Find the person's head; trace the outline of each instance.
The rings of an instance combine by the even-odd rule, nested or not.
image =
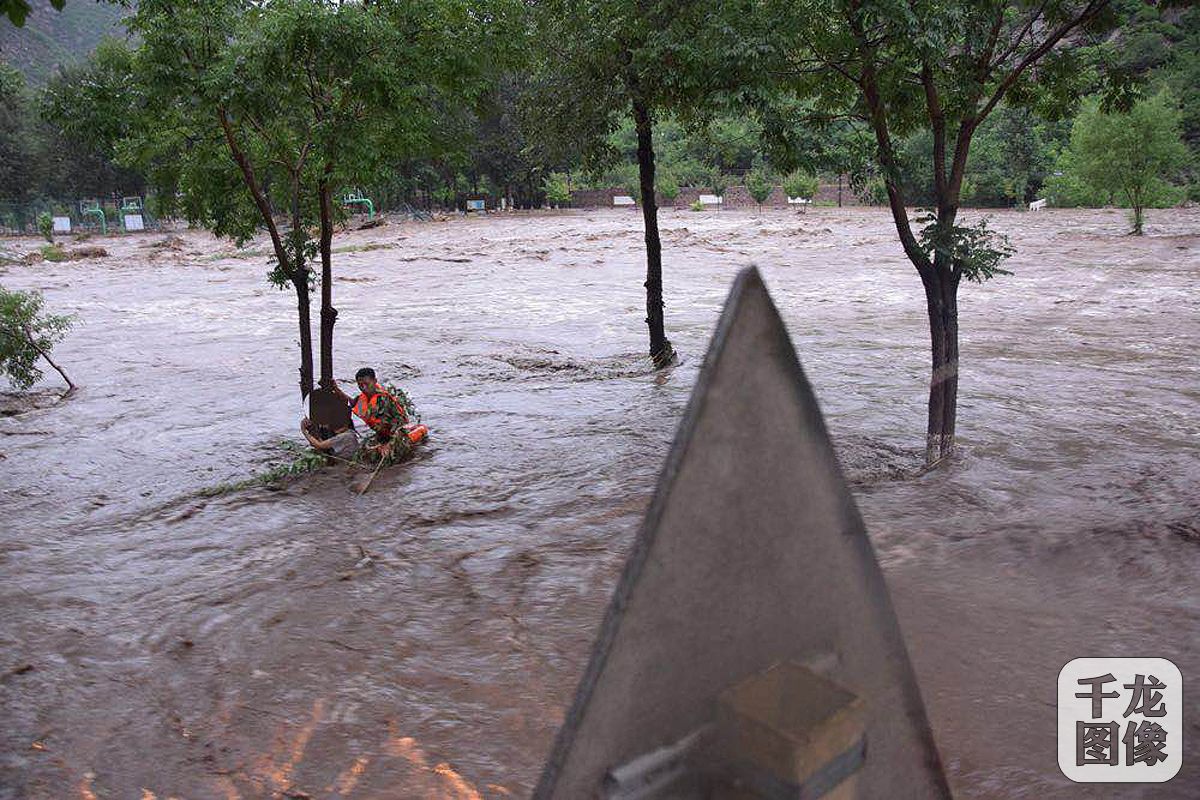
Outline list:
[[[369,367],[363,367],[356,372],[355,379],[360,391],[367,392],[374,388],[376,381],[376,375],[373,369]]]

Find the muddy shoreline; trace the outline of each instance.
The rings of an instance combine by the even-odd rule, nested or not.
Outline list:
[[[1018,248],[1011,277],[962,289],[961,455],[945,469],[919,476],[927,374],[922,295],[880,209],[813,209],[807,212],[663,214],[667,332],[685,361],[667,374],[654,374],[644,360],[639,216],[615,211],[502,216],[352,231],[335,240],[339,375],[367,362],[413,395],[434,435],[417,461],[379,477],[367,497],[352,496],[342,469],[211,499],[196,492],[264,469],[298,420],[292,298],[265,285],[265,256],[195,233],[104,239],[107,259],[0,267],[5,287],[43,289],[48,309],[80,318],[56,354],[81,389],[69,403],[0,419],[0,718],[0,798],[257,798],[303,792],[315,797],[523,797],[533,787],[682,411],[733,273],[750,262],[760,265],[819,398],[895,598],[951,783],[959,797],[1192,797],[1200,790],[1200,694],[1185,694],[1184,771],[1166,786],[1080,787],[1063,779],[1054,760],[1054,682],[1063,663],[1081,655],[1154,655],[1172,658],[1187,678],[1200,674],[1200,461],[1200,292],[1200,210],[1153,212],[1145,239],[1124,238],[1120,211],[1058,211],[993,215]]]

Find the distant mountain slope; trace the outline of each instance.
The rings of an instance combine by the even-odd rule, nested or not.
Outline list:
[[[105,2],[98,3],[93,0],[67,0],[62,12],[55,11],[46,0],[32,0],[33,9],[22,29],[11,25],[6,19],[0,18],[0,60],[20,70],[31,85],[41,85],[61,66],[83,61],[104,36],[125,36],[125,31],[120,22],[123,15],[130,13],[131,9]]]

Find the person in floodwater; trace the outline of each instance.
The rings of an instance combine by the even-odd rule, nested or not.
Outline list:
[[[404,408],[399,401],[378,383],[374,369],[363,366],[354,376],[360,392],[355,398],[350,398],[335,383],[334,388],[348,403],[353,414],[359,417],[374,433],[374,441],[367,444],[367,448],[384,458],[394,455],[392,451],[409,446],[405,431],[408,421]],[[402,449],[395,454],[402,454]]]
[[[357,452],[359,447],[359,441],[356,432],[349,426],[338,429],[328,438],[320,438],[320,433],[306,416],[301,422],[300,427],[302,433],[311,446],[320,452],[344,461],[352,461]]]

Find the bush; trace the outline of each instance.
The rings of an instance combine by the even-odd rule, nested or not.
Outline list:
[[[659,172],[656,189],[668,203],[673,203],[679,194],[680,188],[676,179],[670,171]]]
[[[717,171],[712,177],[711,181],[713,194],[720,197],[724,196],[728,188],[730,180],[728,175]]]
[[[39,232],[47,242],[53,244],[53,216],[48,212],[41,212],[37,218],[37,224]]]
[[[859,187],[855,189],[855,193],[861,201],[873,206],[888,205],[889,201],[887,193],[886,183],[881,176],[875,176],[868,179]]]
[[[747,175],[745,184],[747,189],[751,196],[760,207],[767,200],[771,193],[773,188],[773,184],[768,175],[764,171],[756,170]]]
[[[68,260],[67,254],[61,246],[53,243],[41,247],[40,251],[43,257],[47,261],[56,262],[60,262]]]
[[[786,177],[783,184],[784,190],[789,198],[802,198],[811,200],[818,190],[819,182],[818,177],[797,170]]]
[[[635,178],[631,179],[626,179],[622,187],[625,193],[640,205],[642,201],[641,198],[641,190],[640,179]]]
[[[694,212],[699,212],[704,210],[704,206],[702,202],[698,199],[690,205],[690,210]]]
[[[555,206],[564,206],[570,204],[570,191],[568,187],[568,177],[565,173],[555,172],[545,178],[543,185],[546,196],[547,202]]]

